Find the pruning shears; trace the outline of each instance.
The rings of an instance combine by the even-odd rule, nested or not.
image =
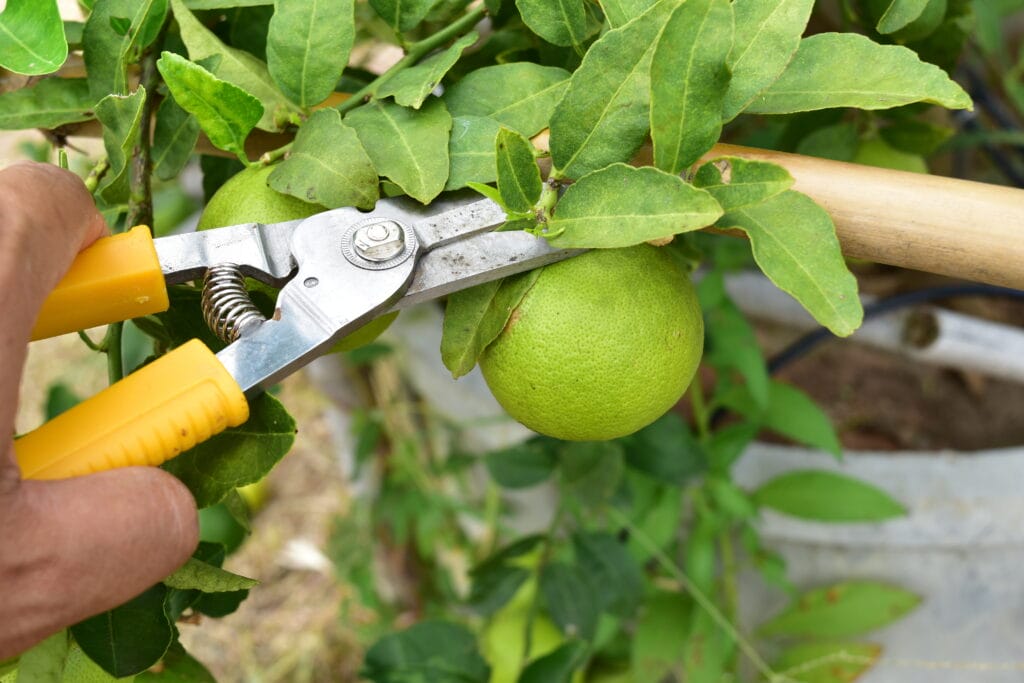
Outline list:
[[[25,478],[58,479],[131,465],[158,465],[208,438],[249,419],[248,400],[328,351],[336,342],[378,316],[479,284],[565,259],[581,251],[554,249],[545,239],[520,231],[493,231],[507,219],[497,203],[475,196],[440,199],[426,207],[407,199],[382,199],[369,214],[350,207],[327,211],[303,220],[272,224],[251,223],[154,239],[144,225],[101,240],[82,252],[45,303],[33,331],[33,340],[164,311],[169,305],[167,286],[203,279],[203,309],[206,322],[228,345],[216,355],[199,340],[189,341],[14,442],[17,460]],[[246,295],[246,276],[280,288],[273,317],[266,320]]]

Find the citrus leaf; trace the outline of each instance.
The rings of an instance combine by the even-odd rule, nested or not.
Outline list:
[[[570,683],[581,670],[586,661],[588,650],[587,644],[579,640],[573,640],[562,645],[553,651],[530,662],[523,670],[515,683]]]
[[[875,581],[849,581],[829,586],[811,590],[802,594],[783,612],[760,626],[758,633],[767,636],[776,636],[822,638],[843,638],[858,635],[893,623],[917,606],[921,600],[919,596],[898,587]]]
[[[926,102],[954,109],[973,109],[970,97],[938,67],[924,62],[911,49],[894,45],[880,45],[861,35],[853,34],[823,33],[803,39],[790,64],[775,82],[755,98],[746,111],[750,113],[781,114],[840,107],[852,107],[871,110],[892,108],[916,102]]]
[[[793,471],[776,477],[760,486],[752,495],[756,503],[795,517],[826,522],[864,522],[885,520],[906,515],[906,508],[887,493],[872,485],[841,474],[820,470]]]
[[[499,486],[509,489],[529,488],[549,479],[557,466],[557,459],[551,449],[536,441],[529,441],[508,448],[488,453],[484,458],[485,465],[490,475]]]
[[[59,69],[67,57],[68,48],[57,0],[8,0],[5,8],[0,14],[0,67],[25,75],[39,75],[51,73]]]
[[[739,157],[718,157],[701,166],[693,179],[694,185],[705,190],[714,197],[726,212],[747,206],[761,203],[789,189],[794,184],[794,179],[786,169],[774,163],[746,159]],[[722,176],[724,169],[728,177]]]
[[[782,652],[774,663],[772,668],[781,676],[796,683],[848,683],[858,679],[875,664],[882,652],[882,647],[876,644],[851,642],[830,642],[828,643],[806,643],[791,647]]]
[[[197,590],[208,593],[230,592],[248,589],[258,585],[258,581],[243,576],[237,575],[215,566],[191,557],[186,563],[171,575],[163,580],[165,586],[180,590]]]
[[[557,175],[578,178],[615,162],[627,162],[645,140],[649,128],[650,64],[657,38],[670,12],[678,4],[678,0],[663,0],[642,15],[622,27],[607,32],[591,45],[578,69],[573,73],[567,90],[551,116],[550,150]]]
[[[402,70],[386,80],[378,87],[376,94],[377,98],[393,97],[397,104],[419,109],[428,96],[436,89],[445,75],[456,63],[464,51],[479,39],[477,32],[471,32],[462,37],[447,49],[432,56],[413,67]]]
[[[700,445],[690,430],[688,425],[679,415],[669,412],[651,424],[639,431],[620,440],[625,449],[627,465],[631,468],[645,473],[663,483],[681,486],[692,480],[705,469],[704,458]]]
[[[298,131],[290,155],[270,174],[269,183],[273,189],[308,202],[331,208],[350,206],[371,209],[379,197],[379,182],[376,169],[354,130],[343,123],[338,110],[327,108],[315,112]]]
[[[180,644],[176,642],[169,649],[161,661],[158,670],[152,670],[144,672],[136,676],[134,683],[216,683],[215,679],[208,669],[186,652]]]
[[[640,614],[632,641],[632,676],[635,681],[661,681],[667,678],[683,679],[682,658],[686,648],[688,634],[693,618],[693,603],[682,594],[658,590],[646,600]]]
[[[607,609],[619,616],[630,616],[641,602],[644,592],[644,578],[639,567],[629,554],[624,543],[619,542],[612,534],[601,532],[588,532],[573,534],[573,547],[575,552],[577,565],[589,576],[589,584],[602,587],[602,593],[597,597],[602,609]]]
[[[169,180],[175,178],[190,158],[200,132],[200,126],[196,118],[181,108],[169,92],[157,110],[153,136],[152,161],[155,175],[162,180]]]
[[[725,669],[735,647],[731,638],[705,610],[698,610],[694,614],[686,642],[684,653],[684,673],[680,678],[690,683],[718,683],[724,677]]]
[[[412,681],[429,681],[433,683],[488,683],[491,669],[479,653],[475,635],[465,627],[451,622],[428,620],[416,624],[405,630],[387,635],[379,640],[367,651],[361,675],[374,683],[406,683]]]
[[[775,432],[812,447],[821,449],[839,457],[841,453],[841,446],[830,419],[805,393],[793,386],[775,381],[770,381],[766,406],[759,407],[744,386],[725,393],[718,398],[722,405],[732,409]]]
[[[569,73],[563,69],[524,62],[484,67],[473,71],[447,89],[442,97],[453,117],[481,116],[489,118],[526,136],[533,136],[547,126],[555,107],[568,86]]]
[[[263,107],[257,99],[239,87],[218,78],[202,67],[174,53],[164,51],[157,62],[157,66],[175,100],[181,108],[193,115],[214,146],[237,155],[243,162],[247,163],[244,145],[246,139],[263,114]]]
[[[580,48],[586,37],[587,29],[586,12],[583,0],[516,0],[516,5],[524,22],[530,30],[552,44]]]
[[[273,5],[274,0],[184,0],[185,7],[195,10],[219,9]]]
[[[892,146],[903,151],[924,156],[930,156],[955,133],[953,129],[914,119],[909,119],[892,124],[880,129],[879,133],[884,140]]]
[[[565,494],[572,497],[584,506],[598,508],[607,504],[617,490],[625,473],[624,452],[620,443],[609,441],[594,441],[592,442],[566,442],[560,450],[558,455],[561,472],[561,484]]]
[[[522,539],[505,548],[475,567],[469,572],[472,583],[468,603],[475,612],[483,616],[489,616],[508,603],[528,579],[533,576],[533,571],[509,561],[527,554],[543,539],[539,536],[531,536]]]
[[[862,323],[863,309],[857,293],[857,281],[848,269],[841,252],[834,225],[828,213],[807,196],[790,189],[762,203],[730,211],[717,224],[724,228],[738,227],[749,235],[755,261],[774,284],[794,297],[823,325],[839,336],[848,336]]]
[[[518,133],[503,127],[499,132],[496,139],[497,186],[502,198],[502,205],[510,212],[525,213],[531,210],[540,198],[542,187],[540,170],[536,162],[536,151],[531,142]]]
[[[651,91],[650,115],[655,165],[663,171],[678,174],[698,159],[717,142],[722,130],[722,106],[731,75],[726,64],[733,38],[733,11],[729,0],[688,0],[674,10],[658,39],[650,67]]]
[[[351,111],[345,116],[345,123],[354,128],[379,174],[391,180],[410,196],[425,204],[435,198],[444,188],[449,170],[448,143],[452,121],[442,101],[435,99],[418,111],[387,102],[374,101]]]
[[[0,130],[14,130],[32,128],[54,128],[66,124],[89,120],[94,118],[93,108],[96,102],[90,94],[86,79],[46,78],[34,86],[23,88],[0,94]]]
[[[69,639],[67,630],[63,630],[37,644],[22,654],[18,662],[16,682],[29,683],[62,683],[65,666],[69,651]]]
[[[354,0],[276,0],[274,12],[269,24],[266,49],[268,71],[281,92],[293,102],[304,109],[322,102],[333,92],[348,61],[355,35]]]
[[[618,163],[582,177],[567,190],[557,204],[553,218],[549,221],[550,243],[560,248],[603,248],[624,247],[712,225],[721,215],[721,209],[711,195],[688,184],[677,176],[650,167],[638,168]]]
[[[593,639],[601,613],[598,601],[594,599],[594,594],[604,589],[590,584],[588,575],[578,567],[562,562],[550,562],[542,568],[539,578],[539,586],[547,607],[547,612],[566,636],[581,638],[588,641]]]
[[[396,32],[407,31],[417,26],[426,16],[437,0],[370,0],[370,4],[382,19]]]
[[[822,127],[812,132],[802,139],[796,149],[796,153],[839,161],[852,161],[860,144],[857,126],[851,122],[843,122],[841,123]]]
[[[878,22],[877,27],[878,32],[882,34],[891,34],[907,26],[920,17],[929,4],[930,0],[892,0]]]
[[[278,124],[287,120],[290,114],[294,114],[297,110],[274,85],[265,63],[245,51],[226,46],[221,40],[201,23],[185,6],[182,0],[169,0],[180,30],[181,39],[187,47],[190,59],[195,63],[210,57],[219,57],[216,67],[211,71],[220,79],[236,86],[258,99],[264,109],[257,125],[262,130],[274,131],[282,127]]]
[[[97,0],[83,29],[83,54],[91,92],[97,100],[108,94],[127,94],[130,85],[127,73],[128,64],[137,61],[139,52],[155,40],[167,15],[169,0]],[[116,25],[119,18],[125,21],[125,30],[118,30]]]
[[[104,147],[108,158],[109,168],[99,188],[100,195],[110,204],[119,203],[127,199],[129,191],[129,169],[132,151],[138,140],[142,114],[147,94],[144,87],[140,86],[132,95],[126,96],[112,94],[103,98],[95,107],[96,116],[103,125],[103,135]]]
[[[496,138],[501,126],[497,121],[484,117],[468,115],[454,117],[449,143],[449,155],[450,171],[444,190],[448,191],[466,187],[471,182],[483,184],[493,182],[497,179],[496,162]]]
[[[600,5],[611,28],[617,28],[627,23],[631,20],[642,14],[659,0],[600,0]]]
[[[442,361],[456,379],[470,372],[487,346],[499,336],[521,301],[540,275],[540,268],[499,280],[486,283],[454,293],[448,297],[445,315],[441,347]]]
[[[94,616],[71,627],[74,639],[91,660],[115,677],[131,676],[146,670],[158,662],[167,651],[175,636],[174,628],[164,610],[164,602],[168,589],[161,584],[157,584],[137,597],[114,609]]]
[[[256,482],[263,478],[288,451],[293,443],[296,430],[294,420],[285,410],[278,400],[266,393],[250,402],[250,418],[245,424],[225,431],[168,461],[162,467],[180,479],[191,490],[199,508],[209,507],[219,502],[233,489]]]
[[[734,0],[735,31],[733,45],[728,62],[732,75],[723,107],[723,121],[730,121],[744,109],[756,95],[773,83],[784,70],[798,48],[814,5],[814,0]]]

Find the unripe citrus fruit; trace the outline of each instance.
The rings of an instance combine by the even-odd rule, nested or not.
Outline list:
[[[270,223],[284,222],[308,217],[327,209],[321,205],[309,203],[294,197],[277,192],[266,184],[269,176],[274,169],[272,165],[245,168],[226,182],[214,193],[202,213],[196,230],[203,230],[251,222]],[[388,328],[397,316],[397,311],[375,319],[347,336],[336,344],[330,351],[348,351],[370,343]],[[270,288],[264,288],[268,295],[276,299],[276,292]]]
[[[535,431],[564,440],[606,440],[630,434],[656,420],[681,398],[696,372],[703,349],[703,320],[692,283],[668,253],[646,244],[623,249],[596,250],[544,268],[511,317],[501,335],[483,352],[479,363],[492,393],[511,416]]]

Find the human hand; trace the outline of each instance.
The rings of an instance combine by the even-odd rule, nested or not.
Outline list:
[[[125,468],[73,479],[53,481],[22,481],[9,440],[0,451],[0,604],[4,604],[4,618],[0,623],[0,660],[16,655],[58,630],[127,601],[173,572],[185,562],[197,544],[198,527],[195,501],[179,480],[157,468]],[[0,313],[5,321],[0,327],[0,428],[13,435],[19,385],[32,327],[41,304],[66,271],[77,253],[105,233],[106,227],[82,181],[72,173],[47,164],[19,163],[0,171]]]

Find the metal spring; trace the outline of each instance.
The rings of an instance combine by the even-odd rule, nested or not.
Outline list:
[[[202,310],[206,324],[219,338],[227,343],[232,343],[249,329],[267,320],[253,303],[245,287],[245,277],[236,264],[218,264],[208,269],[204,281],[202,296]]]

